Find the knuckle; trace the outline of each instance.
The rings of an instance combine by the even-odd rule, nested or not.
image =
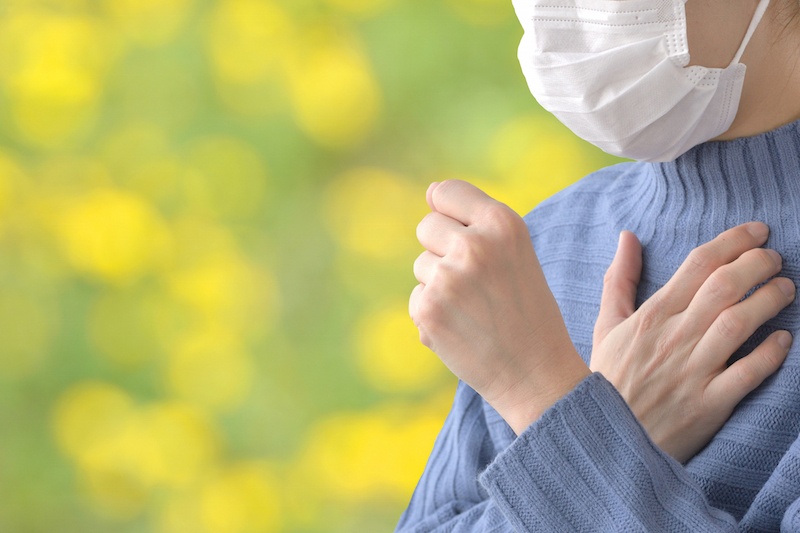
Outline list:
[[[449,294],[453,292],[454,279],[457,274],[451,264],[444,262],[440,262],[434,266],[432,275],[433,287],[434,292],[438,295],[440,299],[446,299]]]
[[[754,247],[753,242],[754,238],[747,228],[747,224],[744,224],[730,228],[716,237],[712,242],[717,243],[720,249],[723,248],[727,249],[742,250],[750,249]]]
[[[440,317],[440,307],[429,297],[424,297],[418,302],[416,310],[416,318],[419,325],[425,325],[426,329],[437,323]]]
[[[416,228],[416,234],[419,239],[423,234],[426,228],[429,223],[429,217],[433,216],[433,211],[429,213],[427,213],[417,225]]]
[[[418,281],[419,281],[419,274],[421,266],[422,256],[423,255],[419,255],[415,260],[412,266],[412,269],[414,274]]]
[[[721,234],[715,240],[719,239],[727,248],[740,249],[750,249],[754,247],[752,234],[748,230],[746,224],[729,229],[728,231]]]
[[[721,268],[714,273],[707,281],[709,294],[719,301],[724,301],[737,300],[738,288],[733,275],[728,269]]]
[[[758,265],[759,270],[770,272],[774,271],[779,265],[772,256],[766,249],[762,248],[756,248],[745,253],[749,254],[753,254],[757,257]]]
[[[656,293],[648,299],[645,303],[641,305],[637,311],[639,315],[639,327],[643,330],[653,330],[662,320],[664,312],[664,304],[662,298]]]
[[[522,219],[509,207],[505,204],[497,202],[488,207],[484,215],[487,223],[494,227],[498,232],[504,235],[509,234],[513,235],[519,232]]]
[[[736,370],[736,375],[737,379],[745,389],[751,390],[759,384],[760,378],[755,366],[751,364],[738,364]]]
[[[458,302],[460,295],[463,291],[464,284],[460,276],[447,267],[443,267],[440,271],[440,280],[436,285],[434,295],[436,298],[439,309],[441,310],[442,306],[449,303]],[[442,273],[447,271],[447,274]]]
[[[778,368],[784,359],[784,350],[776,341],[770,344],[771,346],[763,351],[763,363],[768,372]]]
[[[419,338],[421,343],[425,346],[429,348],[433,347],[432,346],[432,343],[430,338],[426,331],[425,332],[424,328],[419,328]]]
[[[725,338],[737,338],[741,336],[746,326],[746,320],[733,308],[729,308],[719,315],[717,322],[717,331]]]
[[[453,188],[458,188],[463,181],[456,179],[447,179],[440,182],[439,184],[434,190],[432,194],[432,200],[435,205],[441,202],[442,199],[447,196],[452,194]]]
[[[470,273],[479,270],[487,255],[484,242],[480,235],[473,233],[463,233],[454,239],[452,253],[466,273]]]
[[[409,316],[414,324],[415,326],[419,326],[416,312],[417,306],[417,302],[415,297],[417,292],[416,287],[412,292],[409,298],[408,309]]]
[[[692,250],[686,260],[687,269],[690,275],[708,275],[713,269],[713,257],[706,248],[701,246]]]

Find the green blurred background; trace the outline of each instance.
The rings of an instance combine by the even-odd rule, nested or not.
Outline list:
[[[507,0],[0,0],[0,532],[294,533],[391,532],[409,500],[452,402],[457,380],[420,342],[406,307],[415,284],[411,264],[421,251],[414,228],[428,210],[424,194],[429,182],[456,177],[470,181],[523,215],[539,202],[593,170],[617,161],[580,141],[536,105],[519,70],[515,52],[522,32]]]

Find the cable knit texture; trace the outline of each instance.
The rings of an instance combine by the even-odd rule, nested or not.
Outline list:
[[[655,446],[612,385],[600,374],[592,374],[517,437],[496,411],[465,383],[459,380],[454,401],[409,504],[395,532],[659,532],[715,532],[728,531],[800,533],[800,342],[795,343],[780,370],[744,399],[711,442],[683,466]],[[754,137],[700,144],[671,163],[624,163],[594,172],[539,204],[524,218],[547,281],[557,301],[575,347],[588,364],[591,355],[593,327],[599,311],[604,275],[616,252],[618,236],[623,229],[634,232],[643,245],[643,268],[636,301],[637,308],[671,278],[691,251],[731,227],[756,219],[768,224],[771,231],[765,247],[777,250],[783,257],[781,276],[789,277],[800,287],[800,121]],[[773,332],[783,328],[798,336],[800,313],[797,300],[759,328],[731,357],[731,362],[751,352]]]

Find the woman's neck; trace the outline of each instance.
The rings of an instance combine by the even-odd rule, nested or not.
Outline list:
[[[713,140],[729,140],[756,135],[772,130],[800,119],[800,14],[796,10],[789,13],[784,2],[780,0],[772,0],[765,16],[744,53],[741,60],[747,67],[739,109],[736,117],[729,130]]]

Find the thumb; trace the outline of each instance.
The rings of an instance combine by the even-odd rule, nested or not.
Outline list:
[[[433,199],[432,198],[433,192],[438,186],[441,182],[432,182],[426,192],[426,200],[429,206],[433,212],[437,211],[433,203]]]
[[[595,343],[604,339],[609,332],[635,312],[635,300],[642,269],[641,245],[635,234],[626,230],[620,233],[616,254],[604,277],[604,282],[600,308],[594,331]]]

